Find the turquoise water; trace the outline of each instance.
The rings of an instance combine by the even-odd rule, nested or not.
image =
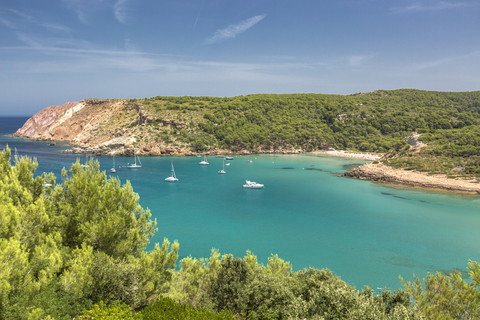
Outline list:
[[[359,288],[368,285],[376,289],[386,287],[393,289],[401,287],[398,276],[411,280],[414,273],[424,278],[426,272],[464,270],[469,259],[480,261],[480,197],[387,186],[338,176],[342,172],[363,161],[314,155],[261,155],[255,156],[237,156],[226,169],[227,173],[223,175],[216,173],[222,166],[222,158],[209,157],[210,166],[198,165],[201,158],[193,157],[173,158],[141,157],[143,167],[139,169],[120,168],[116,174],[123,182],[130,180],[134,189],[140,196],[140,205],[151,210],[153,217],[157,219],[159,229],[150,246],[166,237],[171,241],[178,240],[180,244],[180,256],[208,257],[212,248],[217,248],[222,252],[242,256],[250,249],[264,264],[270,255],[276,253],[282,258],[291,262],[295,270],[311,267],[319,268],[328,267],[349,283]],[[37,157],[39,162],[39,171],[52,171],[58,176],[63,165],[67,167],[78,157],[85,162],[85,156],[61,154],[62,146],[49,146],[44,142],[35,142],[0,136],[0,148],[8,143],[12,149],[16,146],[19,153]],[[170,159],[174,162],[179,183],[167,183],[162,180],[170,173]],[[245,178],[265,184],[265,188],[260,190],[242,189]],[[111,157],[96,157],[103,169],[108,170],[112,164]],[[122,166],[134,160],[127,157],[116,157],[116,164]]]

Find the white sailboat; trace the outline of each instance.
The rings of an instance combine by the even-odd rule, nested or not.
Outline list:
[[[166,182],[177,182],[179,180],[176,176],[173,164],[173,161],[171,161],[171,172],[170,176],[169,176],[166,178],[165,179]]]
[[[113,165],[111,169],[110,170],[111,173],[116,173],[115,164],[115,160],[113,155]]]
[[[205,154],[204,159],[205,160],[200,161],[199,164],[202,165],[209,165],[208,160],[207,162],[207,157]]]
[[[132,164],[127,164],[127,168],[141,168],[142,166],[141,162],[137,155],[135,153],[134,158],[134,163]],[[137,159],[139,163],[137,165]]]
[[[15,164],[13,167],[12,165],[12,169],[15,168],[17,162],[19,162],[20,159],[18,155],[17,149],[15,146],[14,150]]]
[[[225,168],[225,162],[223,159],[223,168],[217,172],[220,174],[225,174],[226,173]]]
[[[86,168],[88,168],[89,167],[88,154],[86,154],[86,158],[85,163],[83,166]]]

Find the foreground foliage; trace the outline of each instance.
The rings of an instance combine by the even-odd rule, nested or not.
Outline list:
[[[466,319],[478,318],[480,307],[480,265],[471,261],[469,269],[472,282],[466,282],[458,275],[428,275],[424,287],[419,280],[405,284],[406,291],[374,293],[369,287],[359,291],[347,284],[327,269],[309,269],[293,272],[292,266],[275,255],[269,258],[266,265],[259,264],[256,257],[250,252],[240,258],[213,250],[209,259],[186,257],[180,261],[180,268],[176,270],[179,245],[165,239],[162,245],[157,244],[152,251],[145,251],[145,247],[156,229],[156,222],[150,219],[150,212],[138,205],[138,197],[129,184],[121,186],[118,179],[107,178],[104,172],[100,172],[98,163],[93,161],[83,167],[78,161],[68,170],[63,170],[60,184],[51,173],[34,177],[36,163],[28,158],[15,159],[14,168],[10,164],[10,150],[0,151],[0,319],[280,319],[421,319],[425,318]]]
[[[428,274],[426,279],[423,280],[423,287],[421,279],[415,278],[415,282],[405,282],[401,279],[406,288],[408,293],[412,296],[415,308],[421,316],[427,319],[480,319],[480,264],[477,262],[470,261],[468,269],[471,282],[467,282],[462,279],[461,273],[457,271],[452,274],[443,275],[438,272],[434,274]]]
[[[157,245],[153,251],[146,253],[145,248],[150,238],[156,230],[156,222],[151,220],[149,211],[142,209],[129,183],[122,187],[118,179],[107,179],[105,172],[100,172],[98,162],[90,161],[89,166],[82,166],[77,160],[69,171],[62,170],[62,183],[57,184],[55,177],[51,174],[33,177],[37,164],[28,158],[15,159],[15,167],[10,166],[10,150],[0,151],[0,319],[25,319],[49,314],[56,319],[69,319],[102,300],[108,303],[119,300],[137,308],[147,305],[168,289],[164,286],[173,276],[178,250],[178,243],[171,244],[166,239],[162,246]]]

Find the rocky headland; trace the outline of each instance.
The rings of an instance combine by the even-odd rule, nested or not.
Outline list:
[[[423,172],[393,168],[380,163],[369,163],[355,168],[348,172],[344,173],[344,176],[365,180],[375,181],[392,184],[397,184],[432,189],[439,189],[451,191],[474,193],[480,194],[480,184],[477,180],[471,179],[472,180],[455,179],[449,178],[445,175],[441,175],[439,174],[433,175]]]
[[[211,148],[206,151],[197,152],[193,151],[189,143],[175,139],[176,133],[182,129],[194,135],[191,117],[183,116],[181,112],[176,112],[168,110],[153,110],[147,106],[124,99],[107,100],[97,99],[87,99],[80,102],[69,102],[60,106],[51,106],[42,110],[29,119],[13,136],[52,142],[59,141],[66,142],[72,147],[64,152],[69,153],[86,153],[100,155],[123,155],[130,156],[134,154],[146,156],[189,156],[201,154],[215,155],[220,154],[229,155],[233,154],[276,153],[282,154],[302,153],[303,150],[296,148],[259,149],[254,151],[243,149],[233,151],[227,149]],[[201,122],[203,118],[199,117],[197,121]]]

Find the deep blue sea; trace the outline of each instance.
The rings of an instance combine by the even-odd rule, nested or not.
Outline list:
[[[212,248],[243,257],[249,249],[265,264],[271,254],[277,254],[283,259],[291,262],[295,271],[310,267],[330,269],[344,280],[358,288],[368,285],[374,288],[400,288],[399,275],[411,281],[413,273],[424,278],[428,272],[450,272],[456,269],[465,270],[469,259],[480,261],[480,196],[427,191],[410,188],[395,187],[337,176],[363,161],[307,154],[303,155],[275,155],[237,156],[226,169],[227,173],[223,175],[216,173],[222,166],[222,158],[209,157],[210,166],[200,166],[198,157],[141,157],[143,167],[138,169],[119,168],[116,174],[123,182],[129,180],[139,196],[142,207],[150,209],[159,229],[149,247],[167,237],[170,241],[178,240],[180,244],[180,256],[208,257]],[[0,149],[7,144],[20,155],[35,157],[39,163],[38,172],[52,172],[59,177],[62,166],[67,168],[78,158],[84,163],[85,155],[64,154],[65,145],[49,146],[47,142],[30,141],[6,136],[20,127],[28,118],[0,118]],[[249,190],[241,188],[246,178],[265,184],[264,190]],[[162,180],[170,173],[170,159],[174,164],[179,183],[167,183]],[[112,166],[112,157],[96,157],[105,171]],[[116,166],[122,166],[134,160],[127,157],[116,157]]]

